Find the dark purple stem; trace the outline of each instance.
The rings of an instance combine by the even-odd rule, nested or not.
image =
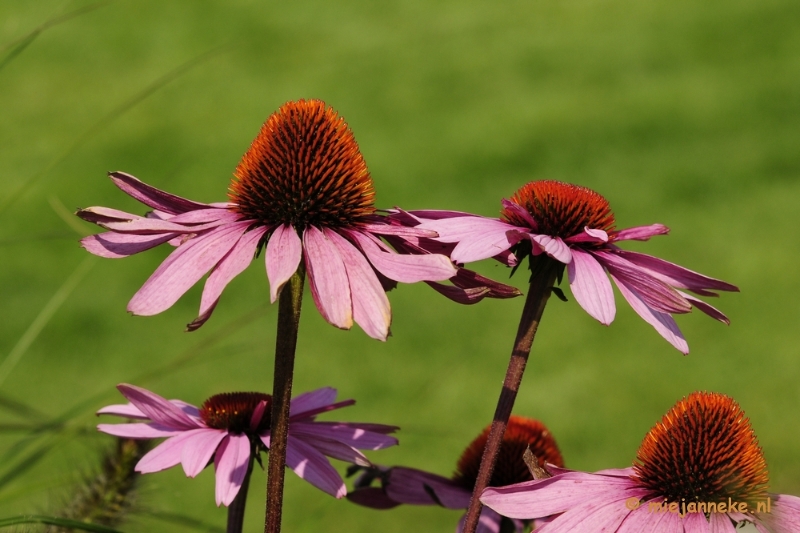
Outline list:
[[[279,299],[278,324],[277,332],[273,389],[267,488],[266,494],[265,533],[280,533],[281,525],[285,466],[294,361],[301,308],[305,272],[302,262],[297,271],[282,289]]]
[[[552,260],[548,260],[532,280],[522,313],[515,342],[483,455],[475,485],[466,516],[463,533],[475,533],[478,523],[482,506],[479,500],[481,494],[490,482],[500,447],[523,375],[534,338],[546,304],[559,271],[559,264]]]
[[[241,533],[243,528],[243,524],[246,502],[250,479],[253,467],[254,457],[252,453],[248,465],[248,470],[238,493],[228,508],[227,526],[226,533]]]

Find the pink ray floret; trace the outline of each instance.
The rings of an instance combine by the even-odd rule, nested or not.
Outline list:
[[[142,421],[133,423],[97,425],[99,431],[120,437],[136,439],[167,438],[139,461],[135,470],[141,473],[157,472],[181,464],[187,476],[195,477],[213,461],[216,478],[216,504],[228,506],[242,487],[251,459],[262,449],[270,449],[269,423],[265,424],[266,402],[258,402],[247,427],[234,429],[210,427],[197,407],[178,400],[167,400],[154,393],[132,385],[122,384],[117,387],[130,403],[104,407],[97,414],[115,415]],[[345,422],[322,422],[315,420],[318,414],[355,404],[354,400],[336,401],[337,389],[326,387],[300,395],[292,399],[287,450],[287,465],[300,477],[321,490],[338,498],[345,496],[347,491],[341,477],[330,463],[328,457],[364,466],[372,465],[360,450],[378,450],[397,444],[397,439],[389,435],[397,427],[377,424]]]

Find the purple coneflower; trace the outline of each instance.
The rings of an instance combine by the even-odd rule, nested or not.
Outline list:
[[[501,514],[519,519],[530,519],[562,513],[539,530],[543,533],[637,533],[648,531],[683,533],[734,533],[738,524],[750,522],[762,533],[792,533],[800,531],[800,497],[767,493],[768,472],[761,448],[745,414],[734,400],[722,394],[696,392],[678,402],[646,436],[639,450],[633,467],[590,473],[553,469],[553,477],[505,487],[490,487],[484,491],[480,501]]]
[[[117,388],[131,403],[123,405],[112,405],[99,410],[97,414],[110,414],[146,421],[134,423],[97,425],[100,431],[120,437],[139,439],[168,438],[144,456],[135,467],[141,473],[158,472],[181,463],[187,476],[195,477],[213,460],[216,473],[216,505],[230,505],[244,484],[253,460],[262,451],[270,449],[271,395],[252,392],[225,393],[212,396],[199,408],[178,400],[168,400],[150,391],[132,385],[122,384]],[[395,431],[396,427],[376,424],[341,422],[320,422],[315,420],[316,415],[355,404],[354,399],[336,402],[337,389],[326,387],[302,394],[291,400],[286,464],[300,477],[316,487],[340,499],[347,491],[341,477],[325,456],[364,466],[371,464],[359,449],[377,450],[397,444],[397,439],[387,435]]]
[[[168,242],[177,247],[130,300],[127,310],[137,315],[154,315],[167,309],[208,272],[198,316],[187,328],[194,331],[210,317],[226,285],[247,267],[258,251],[265,247],[266,269],[273,303],[291,276],[303,266],[308,275],[315,304],[326,321],[339,328],[349,329],[355,321],[372,338],[386,340],[392,315],[384,287],[396,282],[439,281],[455,277],[459,272],[447,257],[437,254],[408,255],[395,253],[379,237],[391,235],[401,243],[405,237],[436,236],[433,232],[400,226],[375,212],[373,182],[350,128],[334,110],[318,100],[302,100],[287,103],[270,116],[237,167],[229,191],[229,202],[206,204],[188,200],[154,188],[123,172],[110,173],[111,180],[123,191],[154,210],[144,217],[102,207],[82,208],[77,215],[110,231],[82,239],[82,246],[93,254],[109,258],[122,258]],[[460,276],[453,283],[465,287],[475,287]]]
[[[678,350],[688,354],[688,345],[671,315],[691,312],[693,307],[724,323],[729,323],[727,317],[709,304],[681,290],[687,290],[702,296],[718,296],[713,291],[739,291],[736,286],[698,273],[649,255],[620,249],[615,243],[627,240],[647,240],[651,237],[668,233],[668,227],[658,224],[616,230],[614,216],[606,199],[588,188],[549,180],[529,182],[517,191],[510,200],[504,200],[501,220],[463,213],[419,212],[418,218],[422,223],[416,227],[437,232],[439,241],[455,245],[449,256],[457,263],[465,263],[492,257],[514,266],[527,255],[531,258],[531,269],[536,272],[536,261],[542,257],[550,258],[567,268],[570,287],[575,298],[585,311],[603,324],[609,325],[615,317],[615,302],[609,275],[635,312]]]
[[[458,462],[455,474],[450,478],[415,469],[403,467],[373,467],[362,474],[356,484],[356,489],[348,494],[347,498],[357,504],[377,509],[389,509],[400,504],[421,505],[437,505],[450,509],[467,509],[478,473],[479,466],[490,430],[488,426],[465,450]],[[563,468],[563,460],[554,438],[541,421],[512,415],[502,442],[498,462],[491,479],[491,485],[499,487],[510,485],[533,479],[532,473],[523,459],[526,450],[530,450],[541,469],[546,463]],[[481,533],[495,533],[511,529],[521,533],[526,525],[522,521],[505,517],[488,508],[483,508],[477,531]],[[381,487],[369,487],[374,479],[380,479]],[[459,523],[458,531],[462,531],[464,519],[463,515]]]

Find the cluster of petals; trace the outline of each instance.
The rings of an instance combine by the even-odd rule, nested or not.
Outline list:
[[[438,234],[437,240],[452,246],[450,256],[455,263],[462,264],[492,257],[513,267],[518,261],[510,249],[522,241],[530,241],[533,256],[544,254],[566,266],[571,290],[579,305],[591,316],[607,326],[614,320],[616,309],[610,276],[625,299],[639,316],[656,329],[658,333],[682,353],[688,353],[688,344],[671,315],[686,313],[695,308],[724,323],[730,323],[725,315],[707,303],[685,292],[687,290],[702,296],[718,296],[713,291],[739,291],[734,285],[703,275],[667,261],[645,254],[620,249],[615,243],[628,240],[644,241],[654,236],[668,233],[668,228],[660,224],[634,227],[608,233],[602,229],[584,227],[580,233],[563,238],[538,232],[539,224],[526,209],[514,202],[504,199],[502,207],[516,215],[515,221],[524,221],[523,225],[461,212],[431,211],[409,213],[417,218],[416,228],[434,231]]]
[[[210,273],[204,287],[198,316],[188,327],[192,331],[208,320],[228,283],[246,268],[266,241],[265,258],[271,301],[275,301],[283,287],[303,261],[316,306],[326,321],[338,328],[349,329],[355,321],[371,337],[384,341],[389,333],[391,314],[386,288],[395,282],[442,281],[456,276],[458,270],[446,256],[429,253],[416,255],[398,254],[381,240],[380,236],[391,236],[401,243],[405,237],[436,236],[433,232],[398,225],[377,214],[350,226],[297,228],[285,223],[267,227],[258,221],[244,218],[230,202],[205,204],[179,197],[148,185],[127,173],[114,172],[109,175],[114,184],[127,194],[153,210],[144,217],[105,207],[91,207],[77,211],[78,216],[109,231],[84,238],[81,245],[91,253],[106,258],[123,258],[168,242],[177,247],[157,269],[128,303],[128,309],[132,314],[149,316],[165,311],[206,274]]]
[[[132,385],[122,384],[117,387],[130,403],[107,406],[97,413],[142,420],[134,423],[97,425],[99,431],[119,437],[137,439],[167,438],[139,461],[135,468],[140,473],[157,472],[181,464],[187,476],[196,477],[213,459],[216,475],[216,505],[229,505],[240,490],[252,460],[262,447],[270,448],[270,430],[255,432],[265,411],[266,402],[260,402],[253,412],[249,431],[237,432],[209,427],[202,419],[198,408],[179,400],[168,400],[150,391]],[[338,498],[345,496],[347,491],[342,478],[330,463],[328,457],[364,466],[371,464],[360,450],[377,450],[398,444],[397,439],[388,435],[398,429],[393,426],[364,423],[316,421],[316,415],[354,404],[354,399],[336,402],[337,390],[328,387],[301,394],[291,400],[289,429],[285,464],[300,477],[314,486]]]
[[[760,533],[792,533],[800,531],[800,498],[782,494],[770,494],[770,513],[758,513],[751,509],[746,513],[740,513],[738,508],[732,512],[712,512],[707,515],[702,512],[671,512],[660,505],[664,502],[663,496],[654,495],[635,481],[633,468],[603,470],[593,473],[574,471],[547,466],[553,477],[502,487],[489,487],[482,493],[481,502],[502,515],[520,519],[531,519],[558,515],[536,531],[543,533],[636,533],[647,532],[672,533],[735,533],[738,524],[751,522]]]

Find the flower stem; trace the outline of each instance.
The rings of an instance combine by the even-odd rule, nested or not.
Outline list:
[[[242,533],[246,502],[250,479],[253,467],[254,457],[252,453],[248,464],[248,469],[239,491],[233,501],[228,508],[227,526],[226,533]]]
[[[297,271],[282,289],[279,299],[278,324],[277,330],[270,438],[270,448],[268,456],[268,475],[266,496],[265,533],[280,533],[281,524],[285,465],[294,361],[301,308],[305,272],[302,262]]]
[[[482,506],[479,500],[481,494],[490,482],[500,447],[523,375],[534,338],[546,304],[559,271],[559,264],[552,260],[547,260],[532,278],[522,313],[515,342],[485,448],[482,457],[477,478],[468,509],[464,525],[463,533],[475,533],[478,523]]]

